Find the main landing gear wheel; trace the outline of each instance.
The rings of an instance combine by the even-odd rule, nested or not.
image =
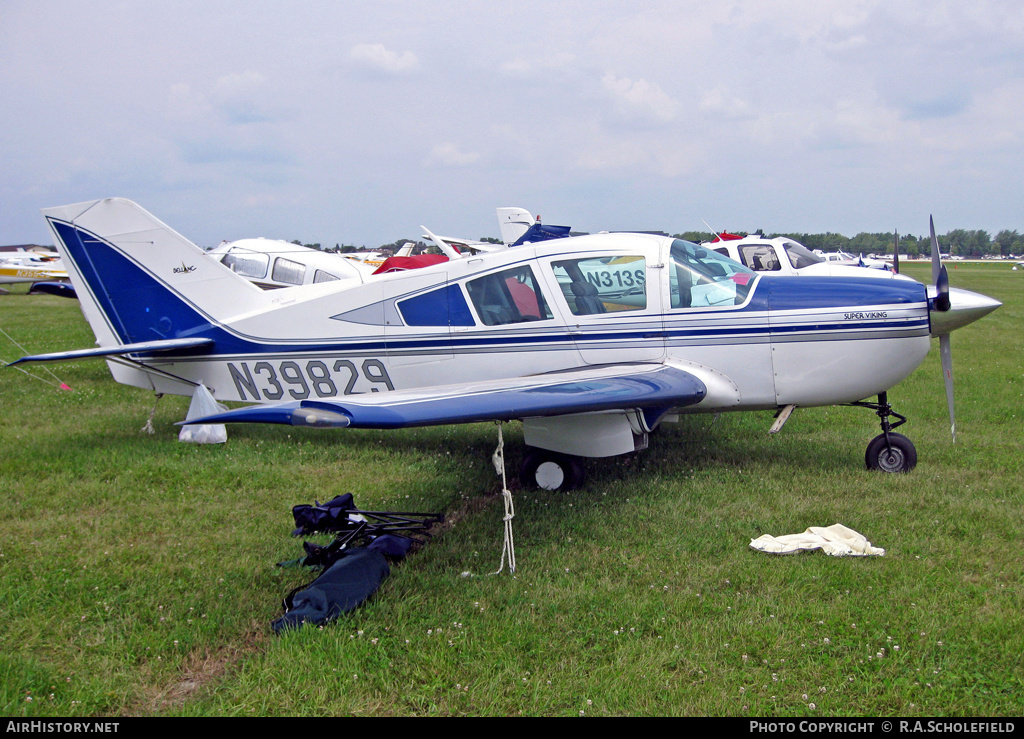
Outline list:
[[[521,481],[527,489],[561,490],[565,491],[574,489],[582,485],[584,478],[583,466],[579,458],[546,450],[531,448],[525,455],[521,469]]]
[[[890,473],[906,473],[913,469],[917,462],[917,454],[915,446],[906,436],[896,433],[891,433],[887,435],[883,433],[875,437],[867,447],[865,458],[866,465],[869,470],[877,470]]]

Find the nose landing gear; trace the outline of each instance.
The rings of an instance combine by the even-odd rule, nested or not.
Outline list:
[[[906,473],[913,469],[918,461],[915,445],[905,436],[892,431],[906,422],[906,417],[894,412],[887,400],[887,392],[879,394],[877,403],[862,401],[854,402],[849,405],[873,409],[880,420],[882,433],[874,438],[866,448],[865,461],[867,469],[891,473]],[[894,423],[889,423],[890,416],[898,420]]]

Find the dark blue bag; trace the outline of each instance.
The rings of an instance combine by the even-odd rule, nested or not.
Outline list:
[[[271,624],[275,633],[307,623],[323,625],[356,608],[370,597],[390,573],[390,569],[383,554],[379,550],[364,548],[350,549],[320,576],[303,589],[291,594],[285,601],[286,614]]]

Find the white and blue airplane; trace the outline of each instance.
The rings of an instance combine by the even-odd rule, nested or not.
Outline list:
[[[44,214],[96,338],[98,348],[21,358],[18,362],[105,357],[116,381],[155,392],[190,396],[201,383],[219,400],[251,404],[191,423],[258,422],[322,428],[392,428],[487,421],[522,420],[527,447],[522,473],[525,483],[555,490],[582,483],[581,458],[619,455],[645,447],[649,432],[683,413],[779,409],[783,420],[794,407],[857,404],[876,411],[883,431],[867,446],[866,466],[890,472],[909,471],[917,461],[913,443],[891,430],[906,421],[888,404],[887,391],[917,369],[930,349],[930,337],[947,335],[1001,305],[986,296],[951,288],[941,275],[931,289],[911,280],[852,277],[768,277],[696,244],[658,235],[613,233],[550,240],[455,259],[416,270],[264,291],[228,268],[131,201],[115,198],[45,209]]]

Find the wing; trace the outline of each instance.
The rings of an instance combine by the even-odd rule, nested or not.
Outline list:
[[[23,357],[7,365],[11,366],[26,362],[68,361],[85,358],[168,351],[192,348],[213,343],[213,339],[201,337],[147,341],[130,344],[120,344],[112,346],[81,350],[76,350],[29,356]]]
[[[643,409],[659,416],[672,408],[693,405],[704,399],[708,391],[701,379],[683,369],[661,364],[602,365],[601,366],[533,376],[369,394],[345,396],[336,400],[306,400],[277,404],[249,406],[193,420],[189,424],[245,422],[289,424],[294,426],[372,428],[382,429],[567,415],[621,409]]]

